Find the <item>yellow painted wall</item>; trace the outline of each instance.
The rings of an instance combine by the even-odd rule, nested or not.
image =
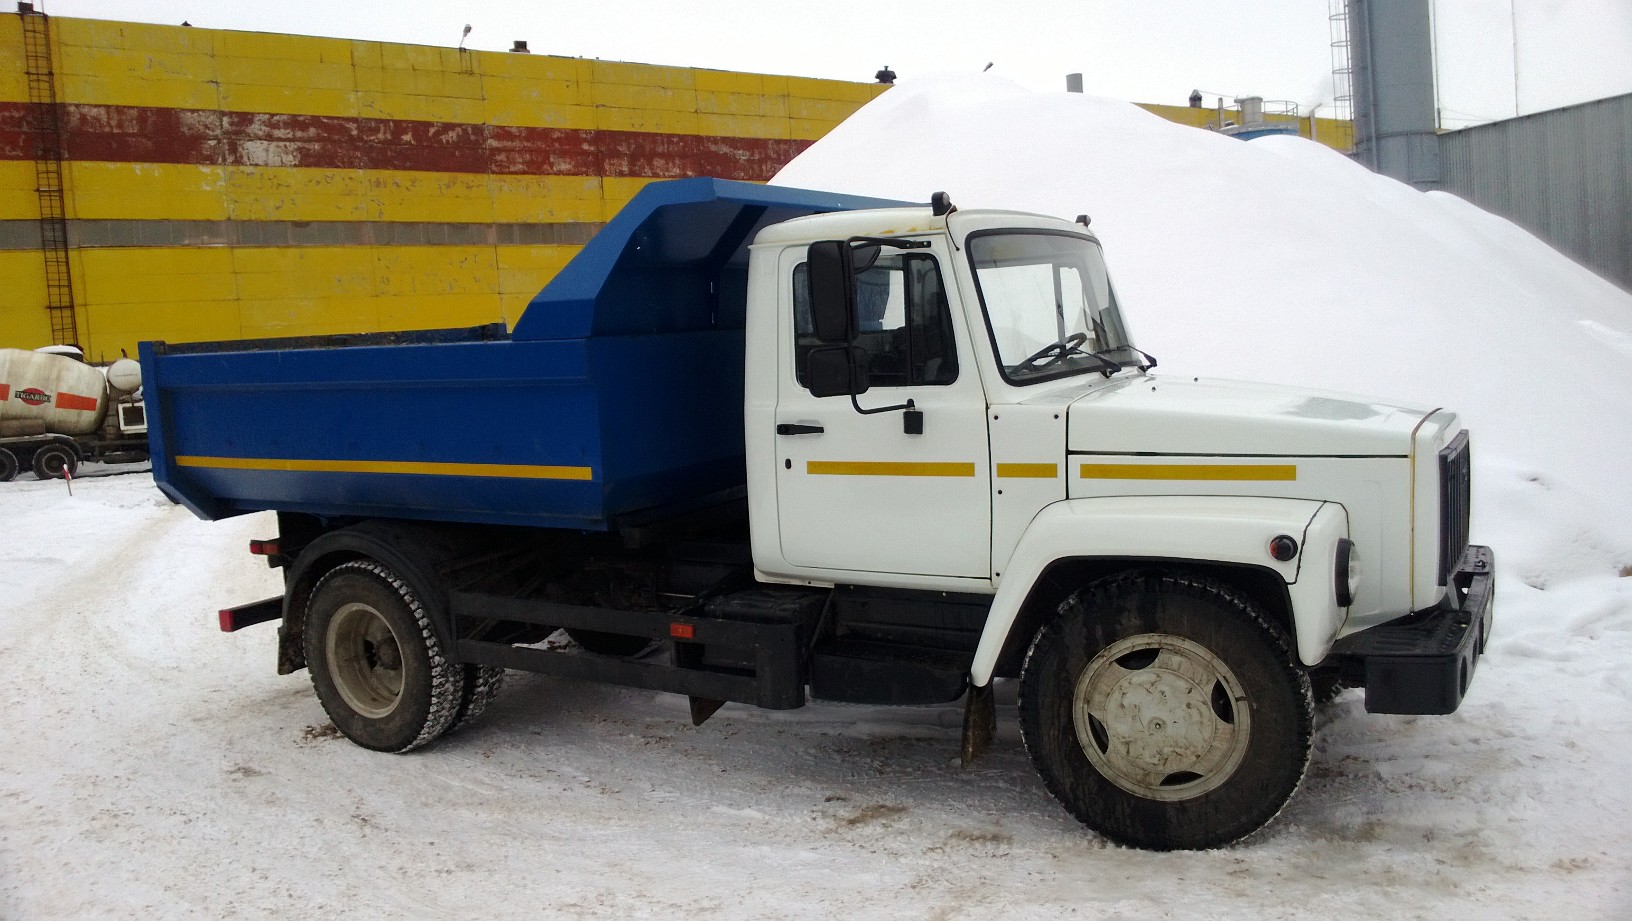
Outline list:
[[[1295,124],[1301,137],[1310,138],[1344,153],[1351,152],[1353,145],[1353,129],[1351,121],[1322,118],[1293,118],[1275,115],[1265,115],[1265,121],[1273,124],[1282,123]],[[1216,128],[1220,116],[1216,108],[1198,108],[1140,103],[1140,107],[1167,120],[1200,128]],[[1242,122],[1239,109],[1225,108],[1224,115],[1225,121]]]
[[[594,230],[654,177],[645,175],[494,173],[456,169],[371,168],[283,161],[277,142],[220,162],[152,162],[146,155],[77,157],[71,136],[65,183],[80,343],[93,358],[113,358],[147,337],[179,341],[460,326],[517,319],[529,301],[579,249],[576,244],[386,242],[396,225],[412,233],[544,224]],[[433,124],[448,132],[477,127],[649,133],[679,138],[705,136],[785,144],[816,139],[886,88],[881,86],[640,64],[53,17],[51,24],[57,96],[96,132],[130,132],[135,149],[143,144],[140,118],[150,111],[181,118],[184,129],[209,131],[222,118],[308,116],[301,124]],[[34,347],[49,343],[41,253],[17,248],[0,250],[0,281],[12,295],[0,302],[0,346]],[[0,160],[0,222],[12,222],[14,245],[39,213],[31,159]],[[0,106],[28,102],[20,16],[0,16]],[[254,225],[296,235],[329,226],[349,239],[334,244],[264,245],[228,242],[223,233],[255,238]],[[211,242],[176,243],[189,221]],[[144,245],[149,231],[167,240]]]

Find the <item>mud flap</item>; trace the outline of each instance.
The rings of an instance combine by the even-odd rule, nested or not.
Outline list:
[[[995,737],[995,705],[992,687],[989,682],[986,686],[970,686],[966,696],[966,705],[963,724],[961,760],[964,768],[971,766],[974,760],[989,749]]]
[[[719,710],[727,701],[689,696],[690,714],[693,726],[700,726]]]
[[[277,674],[288,675],[306,668],[303,638],[301,631],[289,628],[286,623],[278,628],[278,641]]]

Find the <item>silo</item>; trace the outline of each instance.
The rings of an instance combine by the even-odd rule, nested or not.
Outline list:
[[[1433,187],[1440,179],[1439,152],[1436,131],[1432,36],[1429,0],[1347,0],[1355,96],[1355,159],[1376,171],[1424,189]]]

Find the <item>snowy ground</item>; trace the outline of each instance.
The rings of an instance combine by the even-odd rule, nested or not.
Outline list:
[[[45,482],[0,483],[0,740],[0,918],[267,917],[338,913],[348,917],[779,918],[1632,918],[1632,487],[1624,459],[1632,454],[1632,299],[1512,227],[1445,195],[1419,195],[1302,141],[1238,142],[1166,124],[1122,104],[978,82],[892,90],[794,163],[784,182],[921,200],[944,188],[961,204],[1093,212],[1140,345],[1161,356],[1163,373],[1249,377],[1372,392],[1408,403],[1457,406],[1475,435],[1475,539],[1495,546],[1500,570],[1494,638],[1462,709],[1448,718],[1369,716],[1353,692],[1325,713],[1308,782],[1277,821],[1242,845],[1210,853],[1154,854],[1112,848],[1079,826],[1047,796],[1022,751],[1009,688],[995,750],[968,772],[957,766],[958,707],[882,709],[820,703],[780,715],[730,705],[701,728],[690,727],[683,699],[519,674],[480,723],[411,756],[374,755],[335,736],[302,675],[275,676],[272,624],[229,636],[216,632],[214,610],[275,593],[278,581],[244,546],[274,529],[264,517],[202,523],[163,499],[145,473]]]
[[[1519,918],[1632,917],[1632,705],[1632,579],[1584,579],[1539,591],[1508,579],[1499,590],[1497,636],[1459,713],[1439,718],[1369,716],[1353,691],[1326,714],[1309,780],[1280,819],[1241,846],[1209,853],[1153,854],[1110,847],[1075,823],[1043,790],[1022,751],[1012,705],[1002,707],[997,747],[970,772],[957,766],[957,707],[891,709],[819,704],[779,715],[731,705],[700,729],[689,726],[683,699],[513,673],[505,693],[478,725],[408,757],[373,754],[335,736],[302,675],[274,675],[272,624],[229,636],[215,631],[214,609],[274,593],[276,578],[243,548],[272,529],[264,517],[205,524],[167,502],[143,473],[76,480],[74,490],[24,477],[0,489],[0,520],[17,540],[0,565],[0,918],[283,917],[338,911],[349,917],[678,918]]]

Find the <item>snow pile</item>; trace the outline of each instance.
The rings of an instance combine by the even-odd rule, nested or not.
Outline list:
[[[963,76],[906,82],[870,104],[786,167],[773,183],[920,201],[945,189],[959,206],[1013,208],[1063,216],[1092,215],[1138,345],[1158,356],[1167,374],[1234,377],[1362,393],[1410,405],[1447,406],[1460,412],[1475,445],[1475,538],[1495,545],[1505,572],[1538,586],[1575,576],[1613,573],[1632,562],[1632,483],[1624,465],[1632,450],[1626,403],[1632,394],[1632,297],[1517,228],[1446,193],[1425,194],[1370,172],[1322,145],[1287,136],[1244,142],[1168,122],[1126,103],[1076,94],[1032,92],[993,76]]]

